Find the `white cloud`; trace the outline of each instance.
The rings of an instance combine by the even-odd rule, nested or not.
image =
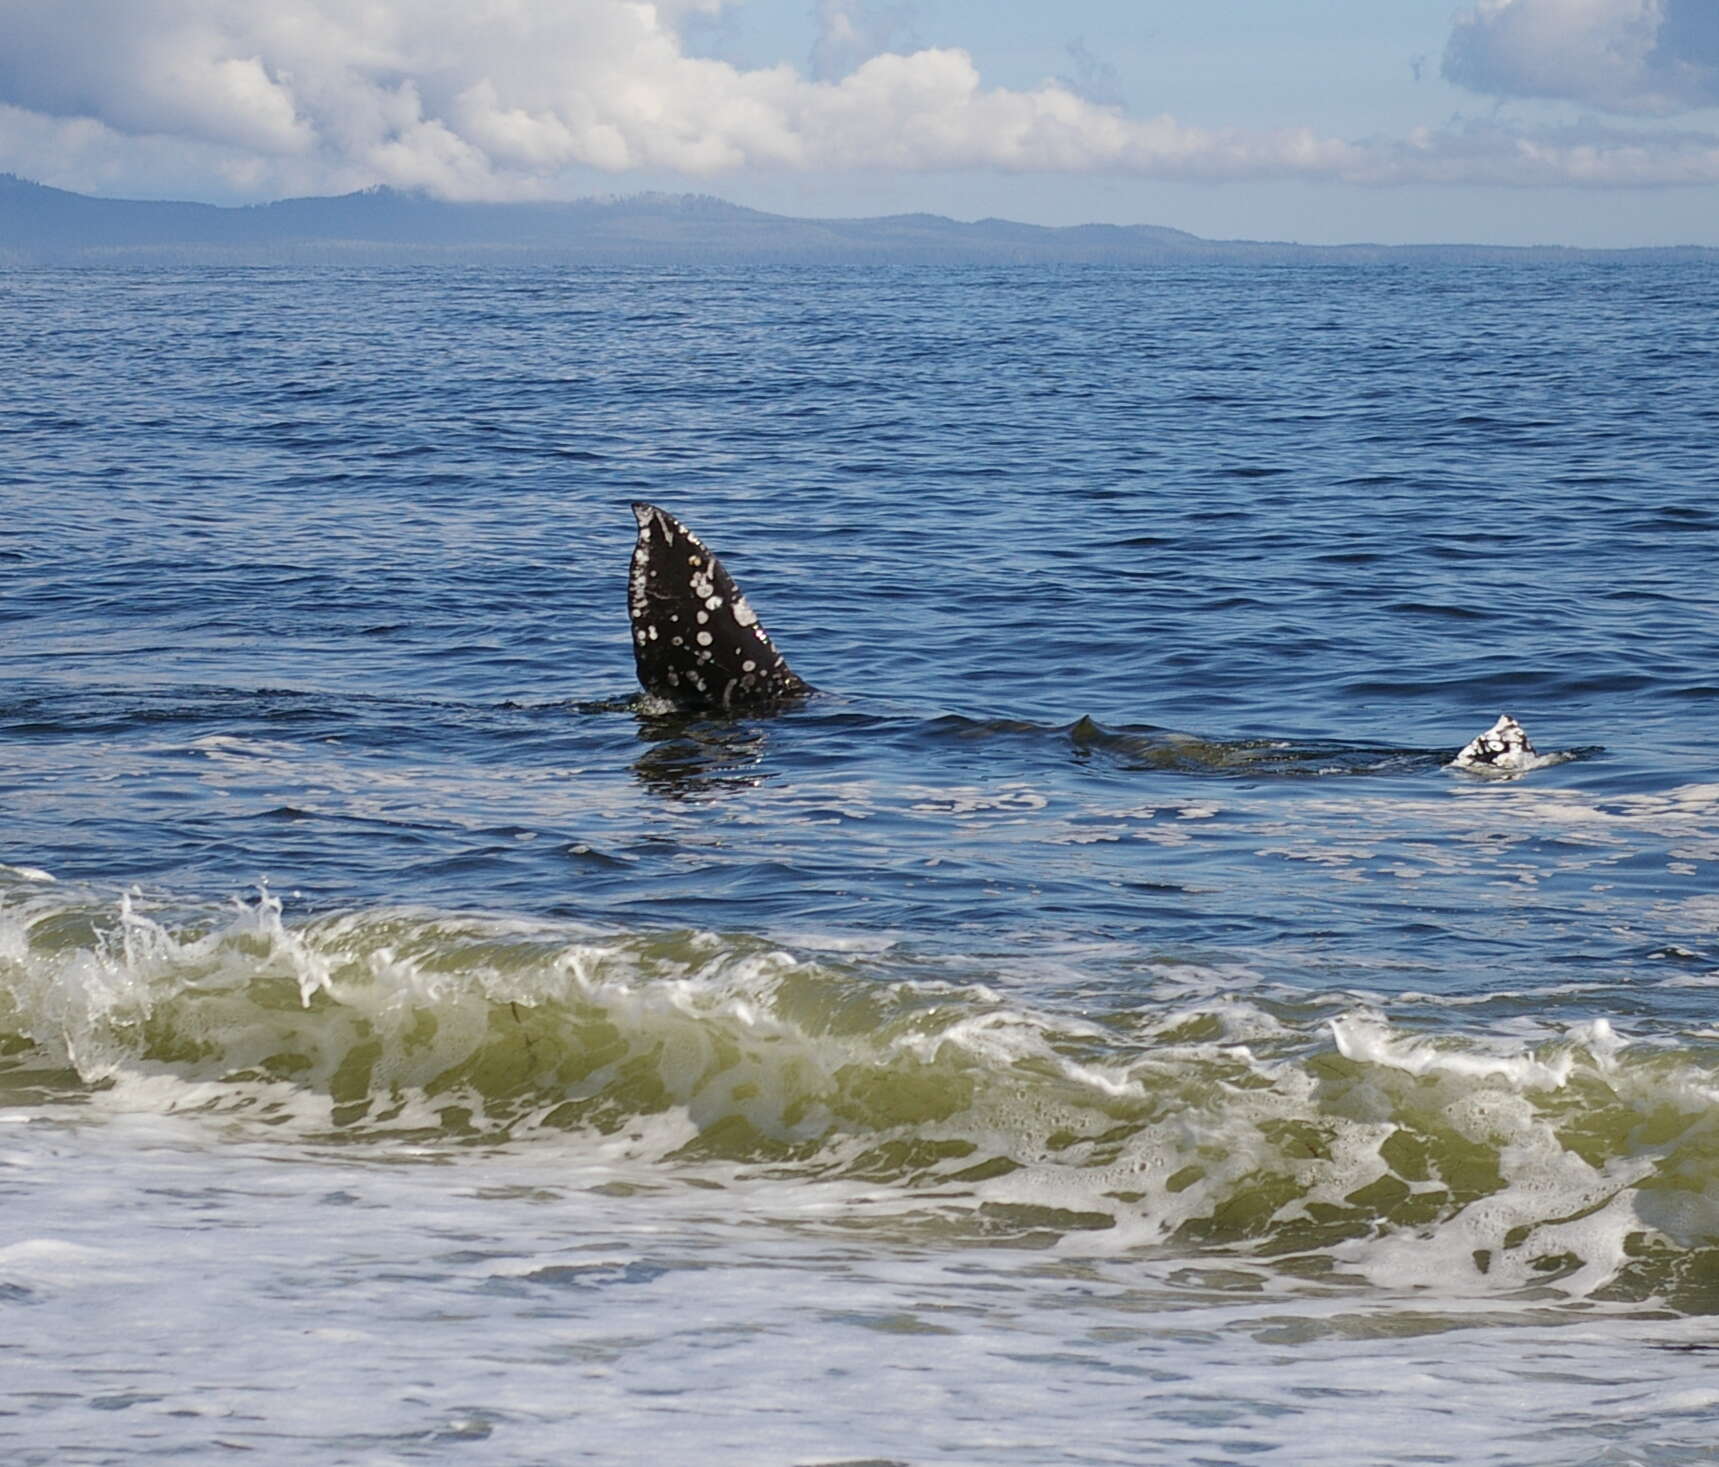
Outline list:
[[[1481,0],[1457,17],[1442,64],[1446,79],[1493,96],[1568,100],[1614,112],[1662,115],[1719,104],[1719,5],[1713,0]]]
[[[1419,129],[1404,142],[1374,149],[1346,175],[1349,182],[1377,184],[1416,183],[1546,187],[1618,188],[1708,185],[1719,183],[1719,135],[1690,131],[1638,131],[1600,126],[1591,122],[1527,129],[1494,122],[1476,122],[1437,130]]]
[[[1437,183],[1639,185],[1719,182],[1719,136],[1593,130],[1524,132],[1499,124],[1423,131],[1405,139],[1343,140],[1302,128],[1259,133],[1188,126],[1169,116],[1137,119],[1052,80],[1029,90],[986,87],[965,50],[882,51],[912,14],[905,2],[821,0],[826,79],[784,65],[748,69],[685,52],[678,27],[721,8],[710,0],[275,0],[267,6],[221,0],[0,0],[0,167],[56,182],[147,178],[155,187],[199,171],[251,196],[342,190],[378,181],[464,199],[566,195],[580,174],[646,172],[709,180],[745,170],[1095,173],[1168,179],[1312,179],[1368,184]],[[1683,0],[1481,0],[1452,37],[1458,68],[1524,89],[1531,59],[1543,69],[1542,89],[1613,86],[1617,104],[1673,93],[1629,78],[1679,77],[1663,50]]]

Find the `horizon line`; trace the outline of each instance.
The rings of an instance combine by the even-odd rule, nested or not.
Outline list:
[[[1124,223],[1091,218],[1070,224],[1042,224],[991,214],[968,219],[921,209],[879,214],[789,214],[739,203],[715,193],[648,188],[627,192],[595,193],[566,198],[498,199],[454,199],[421,187],[404,187],[379,182],[338,193],[286,194],[274,198],[226,203],[197,198],[89,193],[52,184],[9,170],[0,170],[0,183],[8,182],[97,203],[148,206],[179,206],[235,213],[296,203],[333,202],[369,197],[409,200],[443,208],[540,209],[617,206],[651,201],[716,205],[734,212],[793,223],[863,224],[916,218],[967,227],[1002,225],[1049,235],[1085,230],[1152,231],[1175,235],[1200,244],[1281,248],[1313,252],[1353,250],[1406,251],[1470,250],[1509,253],[1561,251],[1577,254],[1620,255],[1671,251],[1719,255],[1719,245],[1679,242],[1624,245],[1585,245],[1551,241],[1522,244],[1503,244],[1477,240],[1385,242],[1361,239],[1327,243],[1308,243],[1294,239],[1200,235],[1175,225],[1143,221]]]

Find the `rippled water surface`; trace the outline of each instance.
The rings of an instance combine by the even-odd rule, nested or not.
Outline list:
[[[226,1459],[235,1449],[319,1462],[1706,1462],[1719,1288],[1719,763],[1716,759],[1719,345],[1710,268],[1623,265],[1460,269],[10,272],[0,293],[0,1442],[18,1463]],[[815,697],[772,716],[657,718],[637,707],[624,597],[635,498],[674,510],[718,551]],[[1551,758],[1516,779],[1445,767],[1503,711]]]

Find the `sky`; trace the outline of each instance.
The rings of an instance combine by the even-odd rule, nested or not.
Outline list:
[[[232,204],[387,185],[458,199],[558,199],[657,190],[704,193],[783,214],[853,217],[917,211],[1042,223],[1159,223],[1218,238],[1347,241],[1719,245],[1719,0],[655,0],[0,0],[0,170],[83,193]]]

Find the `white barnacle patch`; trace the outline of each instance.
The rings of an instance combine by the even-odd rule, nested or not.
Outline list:
[[[1463,748],[1452,762],[1454,767],[1473,770],[1489,770],[1503,772],[1520,772],[1535,766],[1540,760],[1523,727],[1508,715],[1501,715],[1494,725]]]
[[[632,507],[641,527],[628,586],[640,679],[648,692],[673,687],[675,705],[698,705],[718,697],[724,705],[796,693],[805,687],[788,668],[743,595],[733,586],[715,555],[669,513],[637,503]],[[735,644],[725,614],[745,635]]]

